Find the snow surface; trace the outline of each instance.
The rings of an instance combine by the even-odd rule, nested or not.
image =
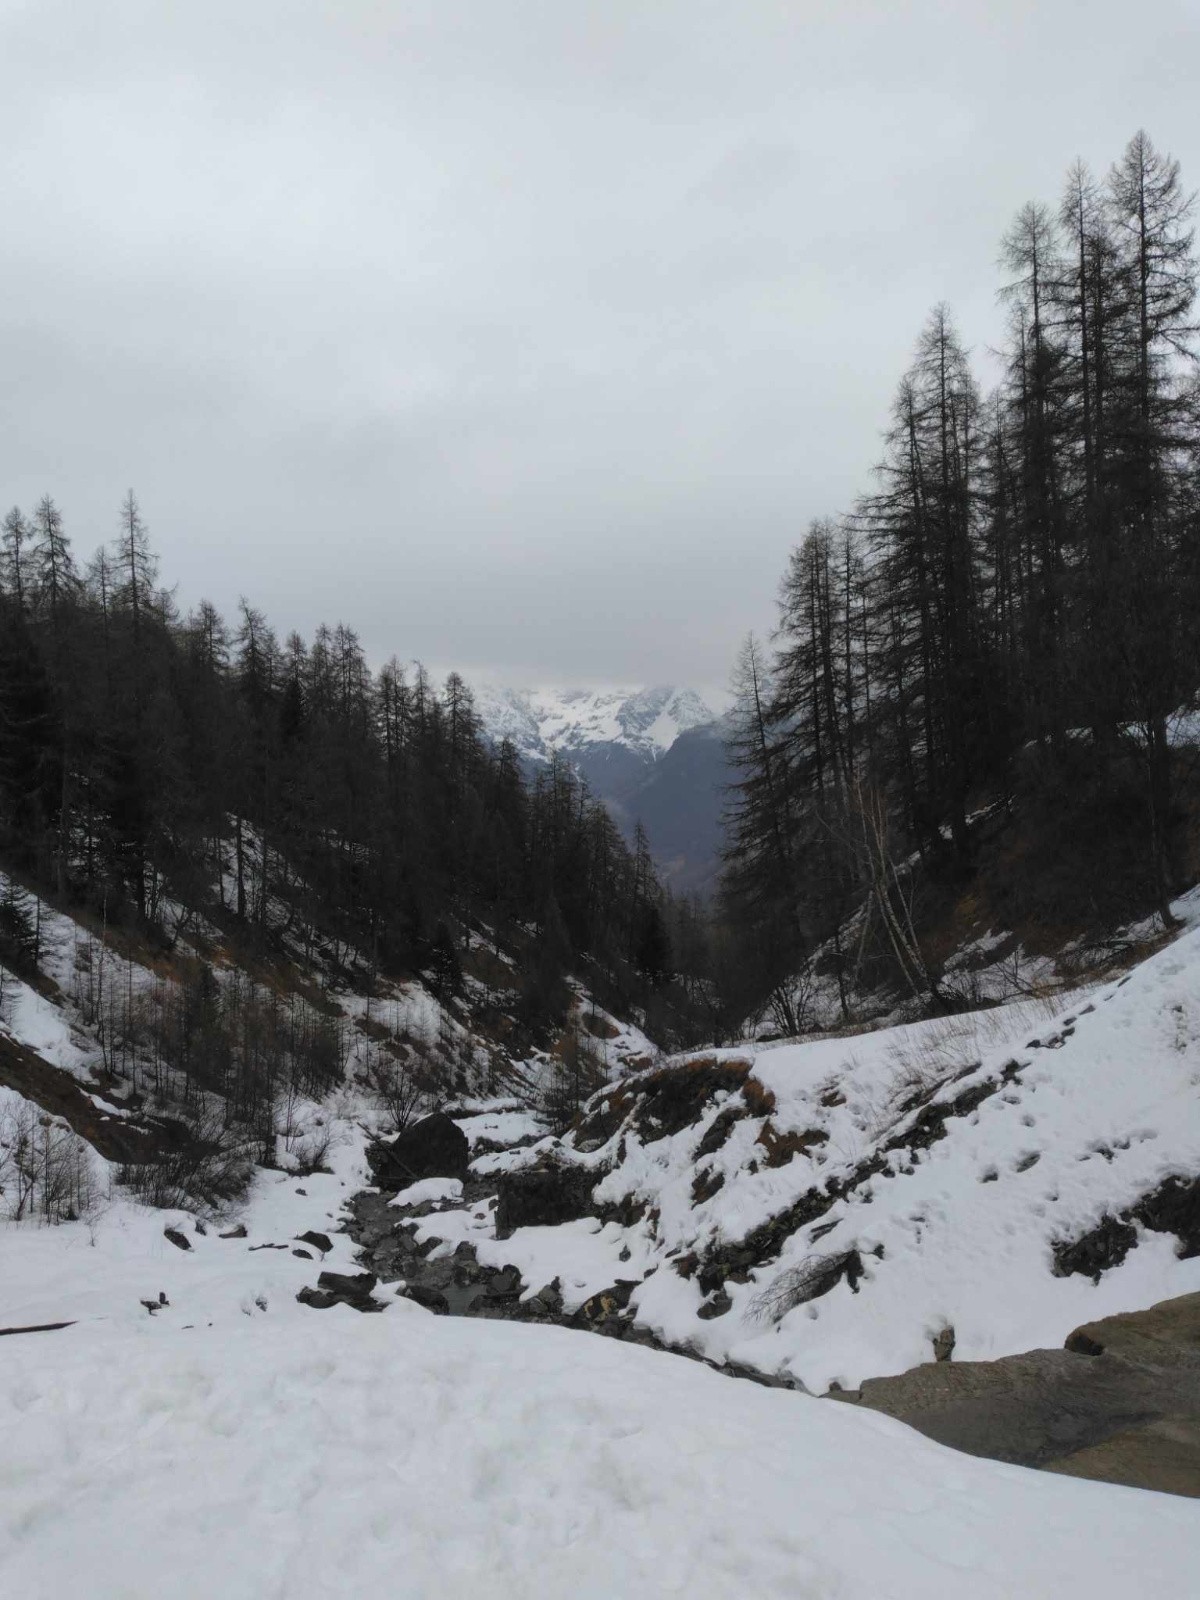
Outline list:
[[[7,1338],[0,1373],[0,1591],[34,1600],[149,1600],[167,1592],[184,1600],[324,1600],[379,1592],[413,1597],[601,1596],[839,1600],[1008,1600],[1127,1600],[1140,1594],[1190,1595],[1200,1553],[1200,1507],[1191,1501],[1034,1473],[953,1453],[876,1414],[726,1378],[680,1358],[554,1328],[436,1317],[399,1298],[378,1316],[298,1306],[292,1294],[319,1264],[248,1246],[324,1219],[347,1181],[335,1174],[298,1183],[272,1175],[259,1183],[247,1212],[247,1241],[195,1236],[186,1254],[162,1240],[162,1214],[126,1207],[97,1224],[5,1233],[5,1312],[40,1320],[79,1314],[76,1327]],[[163,1287],[172,1304],[150,1316],[134,1295]]]
[[[220,1336],[177,1330],[135,1345],[118,1334],[29,1336],[5,1361],[2,1398],[9,1489],[0,1512],[0,1571],[11,1594],[42,1600],[83,1592],[92,1600],[173,1595],[185,1600],[298,1600],[377,1593],[411,1597],[658,1596],[900,1600],[1176,1596],[1193,1593],[1200,1519],[1193,1502],[1045,1476],[950,1453],[881,1416],[733,1382],[675,1358],[553,1329],[435,1318],[399,1304],[378,1318],[339,1309],[278,1325],[248,1324]]]
[[[389,1202],[393,1208],[462,1199],[463,1184],[461,1179],[435,1177],[420,1180],[399,1191]]]
[[[380,1286],[381,1315],[302,1307],[294,1296],[322,1270],[356,1271],[352,1241],[337,1230],[344,1203],[365,1181],[361,1106],[346,1095],[317,1113],[333,1123],[329,1174],[259,1173],[242,1215],[246,1238],[225,1238],[184,1213],[151,1212],[115,1190],[106,1207],[76,1225],[0,1225],[0,1327],[73,1321],[65,1330],[7,1336],[0,1346],[0,1595],[97,1600],[311,1600],[371,1594],[501,1600],[509,1596],[828,1600],[1113,1600],[1193,1594],[1200,1557],[1200,1504],[1044,1474],[955,1454],[878,1414],[727,1378],[679,1357],[555,1328],[436,1317]],[[820,1302],[821,1317],[753,1335],[738,1315],[687,1326],[775,1342],[770,1359],[813,1375],[899,1350],[935,1309],[955,1311],[961,1343],[1073,1321],[1189,1287],[1163,1239],[1141,1244],[1117,1293],[1076,1280],[1049,1280],[1060,1303],[1040,1293],[1036,1186],[1025,1209],[1010,1197],[1058,1172],[1071,1216],[1087,1216],[1114,1186],[1132,1191],[1194,1146],[1200,955],[1191,934],[1118,986],[1097,993],[1062,1048],[1040,1052],[1022,1075],[1022,1104],[989,1099],[954,1157],[877,1184],[874,1206],[837,1217],[846,1237],[890,1241],[870,1292],[882,1296],[857,1335],[851,1312],[872,1302],[836,1290]],[[988,1016],[989,1034],[933,1036],[919,1029],[759,1052],[754,1069],[794,1120],[823,1112],[850,1153],[857,1127],[915,1047],[948,1065],[967,1047],[988,1064],[1048,1026],[1027,1007]],[[443,1250],[468,1236],[486,1262],[518,1264],[530,1285],[559,1276],[568,1305],[622,1277],[692,1287],[662,1266],[664,1241],[588,1220],[493,1240],[487,1202],[421,1221]],[[803,1171],[731,1172],[724,1212],[684,1206],[675,1187],[691,1180],[690,1131],[656,1151],[631,1139],[628,1177],[659,1189],[664,1236],[682,1238],[693,1225],[739,1230],[795,1190]],[[1017,1177],[979,1186],[979,1165],[1004,1161],[1037,1137],[1043,1161]],[[1090,1140],[1118,1129],[1157,1133],[1106,1158],[1075,1160]],[[821,1086],[847,1065],[845,1107],[819,1108]],[[965,1198],[1007,1195],[1003,1207],[952,1217]],[[328,1256],[297,1238],[311,1229],[330,1236]],[[165,1224],[182,1230],[193,1248],[181,1251],[164,1236]],[[967,1269],[968,1228],[982,1229]],[[479,1119],[513,1114],[481,1105]]]

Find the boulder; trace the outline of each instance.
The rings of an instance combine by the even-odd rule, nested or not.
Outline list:
[[[309,1230],[295,1237],[299,1243],[307,1244],[318,1250],[324,1257],[332,1248],[332,1242],[326,1234],[315,1230]]]
[[[518,1228],[526,1226],[556,1225],[591,1214],[593,1209],[592,1197],[597,1175],[590,1170],[555,1163],[537,1166],[499,1175],[496,1215],[496,1239],[506,1239]]]
[[[1160,1367],[1200,1367],[1200,1293],[1193,1293],[1159,1303],[1143,1311],[1111,1316],[1082,1326],[1067,1337],[1065,1349],[1080,1354],[1094,1356],[1106,1353]]]
[[[436,1177],[466,1179],[470,1148],[466,1135],[446,1113],[436,1112],[404,1130],[390,1143],[377,1143],[368,1147],[367,1156],[376,1185],[382,1189],[399,1190],[424,1179]]]
[[[972,1454],[1086,1478],[1200,1497],[1200,1292],[1161,1303],[1145,1311],[1109,1317],[1081,1327],[1069,1336],[1064,1350],[1038,1350],[989,1362],[934,1362],[898,1376],[865,1381],[859,1395],[842,1395],[899,1419],[937,1441]]]
[[[192,1247],[191,1243],[183,1233],[175,1228],[169,1226],[164,1228],[164,1237],[179,1249],[185,1251],[190,1251]]]
[[[378,1280],[374,1274],[341,1274],[330,1272],[321,1272],[316,1289],[308,1286],[300,1290],[296,1297],[299,1302],[316,1309],[327,1309],[336,1304],[346,1304],[360,1311],[380,1311],[384,1306],[371,1297]]]

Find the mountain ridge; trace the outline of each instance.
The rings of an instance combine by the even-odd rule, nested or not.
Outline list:
[[[717,876],[721,838],[721,811],[728,774],[723,732],[725,716],[694,688],[669,684],[638,687],[513,689],[487,684],[475,688],[476,703],[485,735],[494,740],[510,739],[528,769],[535,770],[557,754],[565,755],[605,805],[628,838],[641,822],[661,873],[674,888],[706,895]]]

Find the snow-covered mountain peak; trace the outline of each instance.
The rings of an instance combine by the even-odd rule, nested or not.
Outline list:
[[[716,713],[695,690],[665,685],[643,688],[515,690],[485,686],[476,691],[477,704],[486,732],[495,739],[509,738],[524,757],[547,760],[553,751],[575,752],[591,746],[617,744],[654,759],[667,752],[682,733],[716,721]]]

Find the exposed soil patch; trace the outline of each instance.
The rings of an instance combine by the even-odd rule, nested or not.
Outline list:
[[[8,1037],[0,1035],[0,1085],[11,1088],[53,1116],[62,1117],[76,1134],[87,1141],[105,1159],[126,1164],[144,1164],[187,1147],[193,1138],[185,1125],[172,1119],[151,1117],[143,1113],[135,1116],[117,1116],[100,1108],[70,1073],[50,1063],[28,1047]]]

